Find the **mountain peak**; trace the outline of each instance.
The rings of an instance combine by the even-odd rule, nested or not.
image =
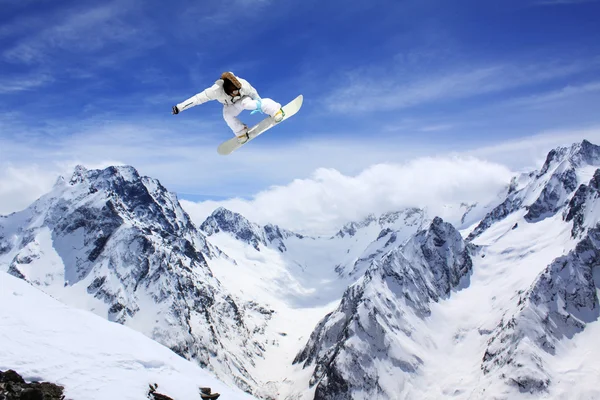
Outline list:
[[[219,205],[204,222],[201,226],[201,229],[210,235],[221,231],[232,232],[238,230],[235,228],[248,227],[252,224],[245,217],[240,214],[223,207]]]
[[[575,143],[569,147],[559,147],[552,150],[548,153],[546,160],[540,172],[540,176],[543,175],[550,170],[553,165],[557,165],[564,161],[568,161],[574,167],[580,167],[586,165],[600,165],[600,146],[595,145],[585,139],[580,143]]]
[[[85,180],[87,173],[87,169],[83,166],[78,164],[75,168],[71,178],[69,182],[72,185],[83,182]]]
[[[223,207],[219,207],[201,224],[200,229],[209,236],[213,235],[220,232],[226,232],[231,234],[238,239],[248,243],[258,250],[261,243],[266,245],[266,241],[264,235],[260,226],[251,222],[240,214],[232,211]]]
[[[568,204],[572,195],[581,183],[582,177],[589,174],[590,167],[600,167],[600,147],[591,143],[587,139],[568,147],[557,147],[549,152],[541,170],[526,175],[522,175],[520,179],[513,179],[505,200],[486,215],[468,237],[469,242],[474,239],[488,229],[491,225],[504,219],[509,215],[522,208],[526,209],[525,220],[530,223],[538,222],[555,215]],[[523,180],[522,186],[518,180]]]
[[[218,207],[202,224],[200,228],[206,235],[210,236],[220,232],[225,232],[231,234],[237,239],[252,245],[256,250],[260,251],[260,244],[267,246],[271,244],[275,245],[281,252],[285,251],[286,247],[283,242],[284,239],[293,236],[302,239],[303,236],[279,227],[279,226],[272,224],[261,226],[248,220],[244,216],[223,207]]]
[[[584,140],[580,143],[574,144],[571,149],[570,160],[575,166],[590,165],[596,165],[600,164],[600,146],[595,145],[587,140]]]
[[[109,181],[120,180],[128,182],[134,182],[138,181],[142,178],[134,167],[126,165],[124,166],[112,166],[102,169],[89,170],[82,165],[77,165],[74,169],[68,184],[73,186],[87,181],[88,182]]]

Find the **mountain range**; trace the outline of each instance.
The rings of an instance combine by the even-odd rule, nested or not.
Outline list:
[[[92,171],[78,166],[70,177],[58,179],[52,190],[23,211],[0,217],[0,270],[27,282],[66,305],[92,312],[104,319],[131,328],[207,370],[226,384],[264,399],[410,399],[414,398],[505,399],[538,397],[580,399],[600,397],[595,381],[600,351],[593,338],[599,332],[600,242],[600,147],[587,141],[551,150],[540,169],[515,176],[491,204],[462,203],[450,206],[462,210],[461,218],[449,220],[420,208],[395,209],[379,215],[366,211],[364,220],[349,222],[331,237],[299,234],[273,224],[260,225],[231,210],[220,207],[204,220],[193,222],[176,197],[154,179],[140,175],[133,167],[123,166]]]

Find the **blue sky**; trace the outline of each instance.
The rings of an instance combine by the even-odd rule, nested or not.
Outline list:
[[[416,157],[470,154],[517,169],[533,166],[554,145],[599,137],[600,120],[600,2],[579,0],[459,1],[426,0],[394,1],[319,1],[221,0],[164,2],[134,0],[102,1],[0,0],[0,163],[6,172],[0,178],[0,187],[45,187],[58,173],[80,163],[92,168],[114,163],[133,164],[141,173],[159,178],[169,188],[189,200],[250,197],[275,185],[287,185],[295,179],[307,179],[319,168],[330,168],[352,176],[375,164],[404,162]],[[306,101],[300,113],[229,157],[216,155],[217,144],[232,136],[215,101],[172,117],[170,107],[209,86],[227,69],[250,81],[262,95],[285,103],[302,92]],[[246,123],[258,122],[258,116],[242,115]]]

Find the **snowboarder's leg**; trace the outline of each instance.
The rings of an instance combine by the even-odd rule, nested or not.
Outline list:
[[[254,100],[246,96],[241,102],[242,107],[247,110],[259,110],[264,113],[274,118],[276,122],[280,122],[283,116],[283,111],[280,103],[278,103],[273,100],[268,98],[264,98],[260,100]],[[277,119],[280,115],[281,119]]]
[[[236,104],[234,105],[225,105],[223,108],[223,117],[227,124],[241,143],[243,143],[248,140],[248,129],[246,125],[240,121],[237,117],[243,109]]]
[[[236,117],[241,113],[241,109],[235,105],[225,105],[223,108],[223,117],[225,121],[230,128],[233,132],[235,134],[242,131],[246,126]]]
[[[281,109],[281,104],[274,101],[274,100],[267,98],[263,99],[262,100],[262,111],[272,117]]]

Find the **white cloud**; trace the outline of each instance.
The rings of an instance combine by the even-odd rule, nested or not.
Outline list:
[[[345,175],[334,169],[318,169],[309,179],[296,179],[287,185],[274,187],[256,194],[250,201],[238,198],[220,202],[209,201],[197,203],[183,202],[186,209],[197,223],[201,223],[216,207],[220,205],[240,213],[256,223],[273,223],[298,232],[313,234],[330,234],[347,222],[361,219],[370,213],[380,213],[411,207],[426,207],[431,215],[440,215],[446,213],[445,207],[449,205],[458,206],[462,202],[486,202],[495,197],[510,180],[512,174],[506,167],[480,160],[463,158],[421,158],[402,164],[380,164],[372,166],[354,176]]]
[[[189,35],[193,33],[210,33],[211,38],[216,28],[220,34],[221,41],[227,40],[233,37],[237,37],[237,40],[244,40],[243,35],[241,38],[236,30],[224,29],[230,26],[232,21],[236,21],[242,19],[247,23],[251,23],[263,17],[266,8],[270,6],[274,2],[271,0],[206,0],[199,2],[190,2],[185,5],[185,12],[178,14],[178,22],[177,22],[179,34],[184,33]],[[254,33],[265,28],[264,24],[257,23],[253,24]],[[280,11],[286,4],[280,3],[277,7],[277,11]],[[206,43],[204,47],[211,43]]]

